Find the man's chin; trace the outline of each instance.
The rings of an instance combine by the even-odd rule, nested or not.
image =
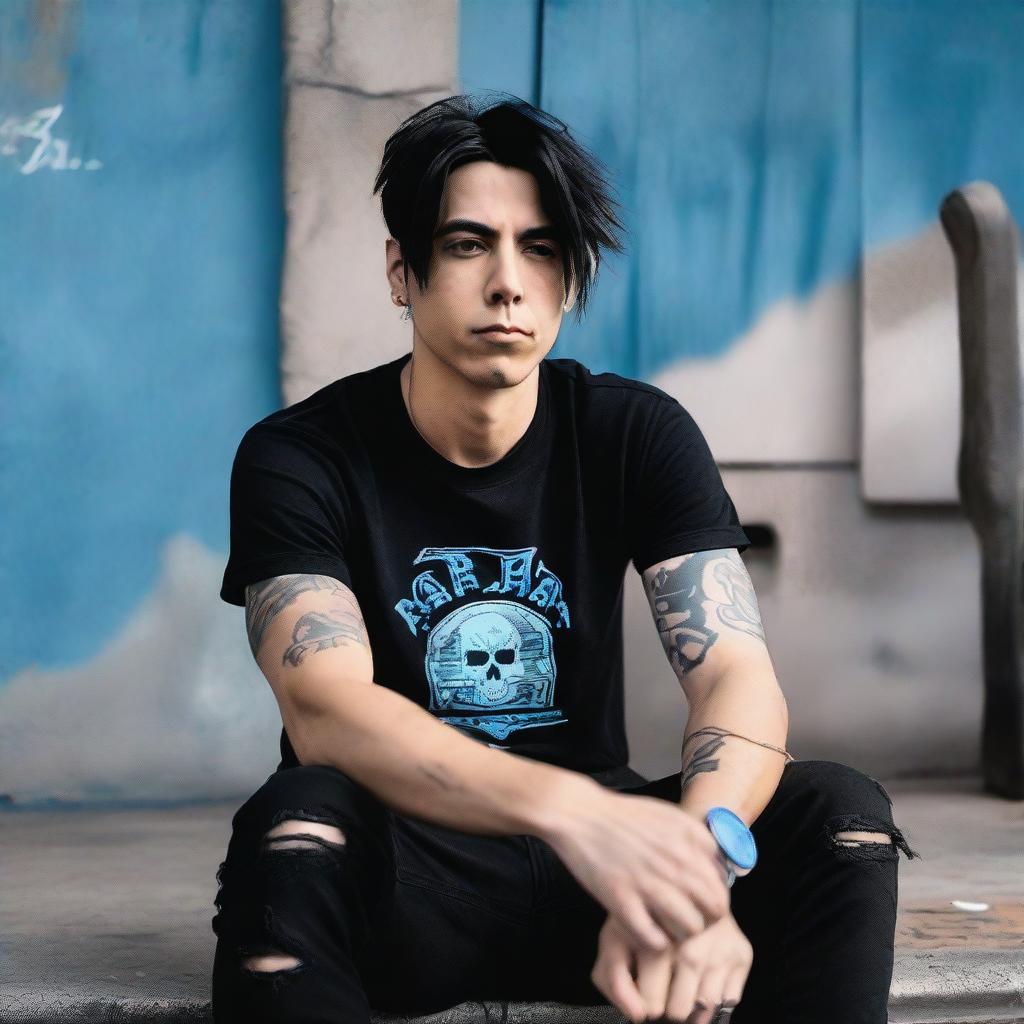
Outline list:
[[[534,368],[535,363],[526,351],[501,350],[491,345],[488,349],[472,349],[459,364],[465,377],[478,386],[504,388],[516,386],[528,377]]]
[[[522,374],[509,364],[509,360],[488,358],[483,360],[477,357],[465,369],[465,376],[474,386],[489,389],[502,389],[513,386],[522,379]]]

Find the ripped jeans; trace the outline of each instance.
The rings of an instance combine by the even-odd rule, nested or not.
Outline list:
[[[608,1004],[590,980],[606,910],[582,888],[546,842],[531,835],[484,836],[467,833],[395,813],[348,776],[329,766],[279,768],[235,813],[226,860],[220,866],[212,927],[218,938],[212,976],[212,1012],[216,1024],[270,1022],[366,1024],[375,1010],[415,1015],[436,1012],[466,1001],[552,1001],[580,1005]],[[730,889],[732,914],[753,947],[753,964],[731,1024],[773,1023],[885,1024],[894,956],[898,852],[917,857],[893,822],[890,797],[875,779],[837,761],[789,761],[772,800],[752,826],[759,853],[757,866]],[[280,823],[306,820],[340,827],[343,844],[312,834],[283,841],[264,837]],[[679,801],[679,773],[620,791]],[[292,964],[278,970],[255,969],[245,962],[259,954],[283,954]],[[885,833],[892,841],[844,843],[833,836],[849,830]]]

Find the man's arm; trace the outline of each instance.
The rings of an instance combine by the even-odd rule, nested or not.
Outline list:
[[[294,574],[271,578],[246,587],[246,623],[252,650],[277,699],[285,727],[301,764],[334,765],[400,812],[477,834],[550,834],[561,806],[576,803],[601,788],[586,776],[488,747],[467,737],[400,694],[374,682],[372,654],[359,604],[350,588],[331,576]]]
[[[788,729],[788,710],[768,652],[755,593],[748,573],[735,547],[679,555],[650,566],[641,575],[662,644],[691,708],[682,745],[682,808],[703,822],[709,808],[720,804],[733,810],[749,827],[762,812],[778,786],[786,760],[784,751]]]
[[[585,775],[489,747],[472,740],[401,695],[374,682],[372,656],[358,603],[348,586],[327,576],[285,575],[246,587],[246,619],[253,651],[277,698],[285,727],[301,764],[336,766],[397,811],[460,830],[482,834],[532,834],[547,841],[585,889],[623,923],[638,945],[662,949],[671,935],[687,936],[729,912],[729,900],[716,844],[710,832],[674,806],[656,798],[615,793]]]

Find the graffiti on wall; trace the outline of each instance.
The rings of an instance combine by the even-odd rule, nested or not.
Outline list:
[[[0,119],[0,155],[14,158],[15,162],[24,161],[19,164],[19,171],[23,174],[30,174],[47,167],[53,170],[98,170],[104,165],[97,159],[83,160],[80,156],[69,156],[70,145],[67,139],[54,135],[51,130],[65,109],[61,103],[53,106],[38,109],[26,117],[8,116]]]

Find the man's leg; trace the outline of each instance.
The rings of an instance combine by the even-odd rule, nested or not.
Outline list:
[[[380,906],[372,935],[365,951],[364,983],[373,1009],[420,1015],[434,1013],[468,1001],[500,1001],[522,999],[538,969],[532,935],[533,871],[525,835],[476,835],[393,812],[392,823],[397,878],[392,896]]]
[[[754,948],[754,961],[741,1002],[732,1015],[732,1024],[750,1024],[766,1017],[788,1024],[825,1020],[839,1024],[870,1021],[885,1024],[894,957],[899,850],[909,858],[916,856],[893,821],[889,796],[877,781],[848,765],[824,760],[788,762],[776,793],[752,827],[759,851],[758,863],[750,874],[737,879],[732,890],[732,913]]]
[[[372,914],[395,884],[388,815],[369,793],[344,774],[323,766],[307,766],[277,772],[236,812],[226,859],[218,872],[217,913],[211,924],[218,937],[212,979],[212,1012],[218,1024],[233,1021],[258,1022],[369,1021],[370,1009],[358,971],[358,959]]]
[[[236,813],[227,859],[221,867],[214,929],[218,935],[213,981],[215,1021],[342,1021],[355,1024],[377,1010],[428,1014],[471,1000],[501,1001],[528,998],[540,969],[532,936],[535,873],[526,836],[479,836],[391,812],[349,777],[328,767],[303,767],[277,773]]]
[[[293,849],[316,849],[319,844],[334,847],[344,845],[346,841],[339,827],[312,821],[286,820],[266,833],[264,839],[265,846],[273,846],[274,850]],[[294,956],[275,950],[268,954],[246,958],[242,963],[246,969],[258,972],[273,972],[301,967],[301,961]]]

